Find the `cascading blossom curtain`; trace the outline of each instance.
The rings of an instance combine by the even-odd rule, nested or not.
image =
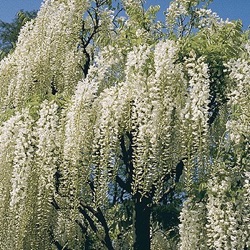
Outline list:
[[[16,48],[12,55],[1,61],[0,80],[1,85],[0,100],[2,107],[16,108],[20,104],[26,103],[33,98],[42,99],[51,94],[53,85],[57,92],[71,95],[81,75],[81,71],[79,65],[82,60],[77,45],[79,42],[79,36],[81,28],[81,22],[82,14],[88,6],[87,1],[75,0],[77,1],[44,1],[36,19],[26,24],[22,29],[19,36]]]
[[[249,75],[250,65],[248,60],[241,58],[233,61],[233,59],[226,63],[227,68],[229,85],[228,96],[229,100],[228,107],[228,115],[224,134],[222,134],[220,143],[216,157],[210,159],[211,165],[208,170],[207,193],[207,198],[197,204],[197,198],[193,197],[193,203],[189,200],[185,201],[183,209],[181,213],[181,224],[180,228],[181,238],[180,249],[191,249],[195,245],[201,249],[245,249],[249,247],[249,198],[249,142],[249,126],[250,122],[249,117]],[[194,230],[198,217],[200,221],[199,226],[204,225],[198,230]],[[249,59],[249,51],[244,54]],[[200,210],[197,206],[202,208],[200,217]],[[192,219],[193,213],[196,216]]]
[[[178,160],[178,155],[172,163],[166,164],[171,157],[169,151],[177,149],[171,145],[172,134],[171,117],[174,109],[180,112],[181,106],[177,107],[177,100],[181,99],[181,85],[183,78],[182,69],[181,65],[175,67],[172,65],[176,55],[177,47],[172,41],[158,43],[153,54],[151,48],[144,45],[140,47],[136,48],[128,54],[125,70],[125,75],[124,82],[117,83],[98,95],[98,87],[102,88],[102,81],[97,82],[95,77],[91,78],[91,73],[83,82],[79,82],[76,92],[72,100],[72,107],[70,107],[66,117],[65,149],[64,154],[67,165],[67,158],[71,159],[73,164],[77,164],[78,159],[87,164],[83,170],[87,173],[87,177],[91,172],[96,181],[98,187],[96,195],[97,200],[107,197],[107,192],[108,182],[111,182],[118,170],[120,149],[120,137],[124,134],[132,131],[136,147],[135,156],[134,187],[134,191],[139,190],[145,194],[149,191],[152,186],[162,172],[168,173]],[[163,142],[166,146],[166,152],[161,152]],[[162,192],[160,184],[158,192]],[[89,70],[95,74],[94,69]]]
[[[212,98],[210,88],[214,81],[208,58],[192,50],[181,58],[181,40],[153,39],[151,29],[143,42],[139,34],[144,34],[142,18],[137,20],[139,14],[145,17],[140,1],[132,0],[124,1],[124,7],[132,17],[125,25],[134,38],[121,44],[122,30],[117,31],[117,44],[112,43],[95,48],[93,63],[84,77],[80,65],[86,62],[79,45],[83,14],[91,6],[88,0],[46,0],[43,4],[37,18],[22,29],[15,51],[0,62],[0,106],[2,114],[0,132],[0,249],[83,249],[91,234],[104,245],[117,243],[107,237],[117,234],[111,224],[117,219],[111,207],[112,192],[117,182],[129,184],[126,199],[139,197],[138,202],[153,199],[147,205],[152,207],[161,204],[163,197],[180,181],[183,188],[181,194],[182,206],[179,229],[180,236],[179,249],[242,249],[250,247],[249,236],[250,209],[249,128],[250,121],[249,110],[250,53],[248,43],[244,57],[225,62],[228,103],[223,107],[228,118],[218,116],[217,120],[224,124],[224,131],[219,131],[220,143],[215,155],[211,153],[213,145],[212,125],[208,123],[212,111],[209,107]],[[173,20],[179,15],[188,15],[188,0],[179,0],[169,8],[175,15],[167,17]],[[184,165],[183,174],[176,179],[176,165],[181,161]],[[123,182],[125,168],[131,180]],[[111,18],[105,31],[113,28]],[[210,13],[203,10],[202,18]],[[103,11],[105,18],[111,13]],[[182,9],[175,10],[181,2]],[[106,220],[97,220],[104,215]],[[133,10],[134,3],[138,12]],[[194,6],[198,1],[191,1]]]
[[[79,64],[82,59],[77,48],[81,26],[82,13],[89,6],[86,1],[48,1],[44,2],[35,20],[27,23],[20,33],[15,52],[0,62],[0,78],[1,88],[0,93],[1,113],[1,121],[9,119],[1,125],[1,205],[1,212],[0,219],[1,223],[0,242],[0,249],[51,249],[53,238],[50,231],[57,226],[55,212],[51,205],[55,184],[55,175],[60,162],[61,145],[59,117],[59,109],[56,103],[50,103],[45,99],[52,95],[52,87],[65,97],[72,93],[81,75]],[[24,110],[22,106],[29,106]]]

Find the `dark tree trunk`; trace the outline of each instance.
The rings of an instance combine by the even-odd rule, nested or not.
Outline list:
[[[137,199],[135,200],[134,221],[134,250],[150,250],[150,222],[151,208],[147,205],[149,205],[149,199],[147,198],[140,198],[142,199]]]
[[[133,227],[134,235],[133,250],[150,250],[150,218],[152,210],[150,205],[152,205],[153,190],[148,193],[148,198],[141,196],[140,192],[133,195],[132,193],[133,171],[134,173],[133,160],[133,137],[132,132],[129,132],[124,135],[121,138],[120,144],[121,148],[122,156],[123,161],[126,168],[126,180],[124,181],[121,177],[117,175],[116,180],[121,189],[126,191],[128,194],[132,195],[132,200],[134,205],[133,216]],[[126,141],[129,141],[129,146],[126,146]]]

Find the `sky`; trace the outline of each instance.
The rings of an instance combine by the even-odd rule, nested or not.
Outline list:
[[[241,19],[243,22],[244,29],[247,29],[248,26],[250,26],[250,0],[214,0],[210,7],[213,11],[218,13],[220,17],[224,19],[229,18],[229,20],[236,20]],[[41,7],[42,0],[0,0],[0,20],[7,22],[10,22],[14,18],[16,13],[21,9],[26,10],[37,10]],[[150,4],[156,5],[156,4],[161,6],[161,10],[164,11],[169,4],[170,0],[146,0]]]

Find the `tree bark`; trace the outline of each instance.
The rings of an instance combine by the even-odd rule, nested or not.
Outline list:
[[[150,222],[151,208],[147,205],[149,205],[149,199],[143,197],[143,198],[135,200],[134,221],[134,250],[150,250]]]

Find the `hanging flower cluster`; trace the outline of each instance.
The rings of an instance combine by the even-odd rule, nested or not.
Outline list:
[[[222,26],[228,23],[229,23],[233,24],[227,20],[225,21],[222,20],[217,13],[211,11],[213,10],[209,9],[206,9],[200,8],[202,9],[198,9],[194,12],[199,16],[197,17],[198,21],[197,25],[200,29],[204,27],[208,28],[211,30],[212,25],[221,26]]]
[[[244,233],[243,231],[246,242],[246,246],[249,247],[250,247],[250,241],[249,237],[250,231],[250,219],[249,212],[248,212],[250,208],[250,174],[249,169],[245,174],[244,187],[243,185],[244,192],[243,197],[244,207],[242,220],[243,220],[244,225],[246,225],[246,227]]]
[[[44,101],[40,106],[41,99],[51,98],[52,90],[66,96],[73,91],[81,75],[78,64],[81,60],[77,47],[81,23],[82,13],[87,6],[87,1],[45,1],[35,21],[28,23],[22,30],[18,41],[16,50],[12,54],[1,61],[0,68],[1,90],[0,94],[1,112],[6,113],[7,118],[14,112],[8,110],[22,110],[28,101],[36,104],[29,109],[21,111],[2,124],[0,133],[1,143],[1,171],[2,175],[1,186],[0,223],[4,226],[0,232],[0,249],[51,249],[51,241],[55,239],[51,233],[56,224],[55,210],[52,205],[59,181],[57,177],[60,175],[58,169],[60,164],[61,144],[60,130],[62,123],[59,127],[58,107],[55,102]]]
[[[249,190],[249,126],[250,122],[249,117],[249,64],[247,60],[243,59],[230,60],[227,64],[229,75],[228,106],[230,107],[226,125],[226,131],[222,137],[215,158],[210,158],[210,171],[208,168],[206,173],[209,177],[206,187],[207,196],[204,200],[206,205],[205,212],[203,217],[206,222],[203,229],[206,235],[206,242],[199,245],[200,249],[206,245],[205,249],[243,249],[249,247],[249,214],[245,211],[249,211],[249,200],[248,198]],[[181,239],[181,244],[186,244],[190,238],[198,239],[200,234],[193,232],[188,233],[185,221],[191,216],[192,212],[185,213],[185,202],[181,215],[182,223],[180,227]],[[193,249],[190,245],[183,249]],[[202,146],[203,152],[206,152]]]
[[[177,32],[179,36],[183,36],[185,32],[190,32],[191,26],[187,27],[185,26],[189,23],[187,19],[191,18],[192,21],[195,26],[198,19],[196,15],[199,15],[199,10],[198,5],[199,5],[201,1],[197,0],[191,0],[193,1],[187,0],[176,0],[171,2],[168,9],[167,8],[166,21],[166,25],[170,31],[171,32]]]
[[[31,134],[31,120],[28,115],[27,110],[23,115],[22,119],[17,123],[17,127],[15,143],[14,151],[12,177],[11,181],[12,185],[11,197],[10,202],[10,209],[12,216],[16,218],[15,222],[10,224],[10,230],[12,229],[16,236],[14,240],[14,247],[19,248],[23,244],[22,239],[20,236],[24,233],[26,224],[28,223],[27,218],[27,210],[25,204],[29,198],[28,194],[29,178],[31,167],[32,160],[33,156],[33,150]]]
[[[22,113],[15,116],[5,123],[8,127],[8,129],[4,126],[6,130],[1,132],[1,136],[8,140],[6,141],[14,146],[7,146],[8,159],[2,150],[3,155],[1,170],[2,172],[7,167],[6,172],[10,172],[12,175],[9,179],[3,180],[2,184],[6,184],[6,188],[2,187],[2,200],[1,204],[6,207],[9,202],[9,214],[16,220],[7,220],[6,231],[6,238],[11,240],[9,242],[9,247],[21,249],[24,243],[24,239],[26,234],[34,224],[32,217],[36,214],[39,224],[35,223],[41,227],[37,237],[45,238],[49,235],[40,235],[41,231],[45,229],[49,223],[48,212],[51,211],[51,201],[54,191],[54,176],[58,162],[58,139],[57,126],[58,118],[56,117],[57,107],[55,104],[50,105],[46,102],[41,105],[40,117],[37,122],[37,126],[34,125],[34,121],[30,116],[28,111],[24,110]],[[15,238],[11,237],[8,233],[14,233]],[[3,221],[7,218],[1,218],[1,224]],[[10,180],[11,189],[8,182]],[[9,192],[8,197],[6,191]],[[5,239],[3,242],[7,242]]]
[[[36,127],[34,129],[34,138],[36,142],[36,149],[34,163],[34,175],[37,179],[36,206],[35,211],[39,225],[39,229],[37,233],[37,237],[41,239],[48,239],[48,235],[47,228],[49,224],[53,228],[52,219],[54,217],[53,212],[51,205],[56,189],[56,181],[55,177],[60,163],[59,155],[60,151],[59,139],[60,134],[58,130],[59,123],[58,110],[58,105],[53,102],[49,103],[46,99],[40,106],[39,114],[39,118],[36,123]],[[50,247],[49,240],[45,240],[43,246],[45,249]],[[38,248],[42,246],[37,245]]]
[[[208,184],[208,201],[206,205],[207,209],[207,224],[206,226],[207,230],[208,244],[211,248],[222,249],[244,249],[246,238],[245,224],[242,223],[243,214],[244,208],[243,203],[242,196],[237,194],[237,177],[234,181],[234,175],[232,171],[228,166],[227,170],[224,162],[217,165],[218,171],[214,167],[213,173],[214,175],[211,179]]]
[[[156,197],[161,194],[162,190],[161,184],[156,182],[161,182],[159,176],[170,171],[173,168],[180,157],[179,152],[177,147],[172,146],[171,140],[178,140],[178,135],[176,138],[173,132],[173,123],[178,128],[178,117],[181,107],[179,101],[183,92],[183,87],[182,83],[185,81],[183,77],[181,65],[175,64],[177,53],[177,47],[175,43],[170,41],[160,42],[155,46],[153,55],[151,49],[144,46],[137,48],[128,55],[126,74],[133,101],[131,109],[132,114],[131,119],[135,150],[134,169],[134,191],[143,190],[145,194],[151,190],[154,185],[156,189]]]
[[[182,141],[183,155],[186,156],[185,163],[186,161],[185,181],[188,188],[189,188],[195,177],[201,177],[207,163],[208,137],[209,130],[208,125],[209,106],[208,108],[210,94],[209,93],[209,86],[210,82],[208,65],[204,62],[204,58],[200,58],[196,59],[196,54],[191,53],[190,57],[186,59],[185,64],[189,80],[187,86],[187,96],[185,106],[182,112],[182,122],[183,120],[181,131],[183,140]]]
[[[233,60],[228,63],[228,67],[230,71],[229,77],[232,79],[233,83],[232,91],[229,93],[230,103],[232,107],[232,119],[228,120],[227,127],[229,131],[231,140],[238,144],[249,139],[249,129],[250,123],[249,110],[250,106],[249,101],[249,94],[250,90],[249,86],[250,74],[250,66],[248,61],[244,59],[238,59],[237,61]]]
[[[43,98],[55,91],[60,93],[69,94],[73,91],[81,75],[81,71],[79,65],[81,57],[77,48],[79,41],[79,35],[81,28],[81,23],[82,13],[87,7],[87,2],[78,0],[66,2],[66,1],[52,1],[46,0],[41,8],[35,21],[28,22],[22,29],[19,36],[16,48],[12,55],[1,61],[0,72],[0,76],[1,90],[0,94],[1,98],[1,106],[5,105],[14,108],[21,103],[25,102],[30,98],[37,96]]]
[[[207,248],[206,223],[206,208],[204,203],[200,202],[194,201],[196,199],[189,198],[184,202],[183,207],[180,216],[180,230],[181,240],[179,248],[181,250],[194,249],[198,248],[202,250],[209,249]]]
[[[3,171],[3,179],[1,183],[2,194],[1,201],[1,208],[6,210],[1,210],[1,224],[6,226],[6,231],[1,233],[1,239],[3,239],[3,246],[10,248],[19,248],[23,244],[21,236],[24,234],[26,226],[28,222],[27,217],[29,212],[29,208],[26,205],[29,199],[29,182],[30,172],[32,167],[33,155],[34,149],[33,151],[32,126],[32,120],[27,110],[23,110],[23,112],[13,117],[5,123],[1,132],[1,137],[8,140],[2,143],[1,158],[1,171]],[[14,233],[15,237],[13,236],[11,241],[6,241],[3,237],[8,239],[12,238],[8,234],[10,232]],[[8,210],[8,218],[5,217]],[[16,218],[12,221],[11,217]]]
[[[0,135],[1,148],[0,155],[1,180],[0,185],[0,219],[2,227],[6,229],[9,227],[9,223],[11,219],[8,214],[10,213],[10,192],[13,192],[12,187],[11,178],[13,181],[13,174],[12,176],[13,166],[12,162],[13,162],[15,142],[18,125],[22,117],[22,114],[17,114],[4,123],[1,128]],[[0,245],[2,249],[7,249],[11,246],[6,239],[9,239],[8,230],[2,231],[1,229],[0,234]],[[14,201],[12,198],[12,203]]]
[[[172,145],[171,140],[181,140],[173,132],[173,122],[181,111],[181,107],[178,102],[184,92],[183,87],[184,76],[181,65],[173,66],[176,59],[177,47],[174,42],[168,41],[157,44],[153,53],[151,47],[145,46],[135,47],[127,56],[124,81],[108,88],[98,95],[99,91],[105,86],[104,77],[113,73],[116,67],[108,67],[115,63],[104,59],[113,51],[110,47],[91,69],[87,79],[79,83],[66,116],[64,158],[65,160],[63,174],[67,183],[66,187],[73,185],[71,189],[77,192],[73,195],[78,198],[80,190],[87,188],[79,184],[90,176],[95,186],[95,202],[101,205],[108,195],[108,183],[114,181],[120,163],[121,145],[120,139],[128,133],[132,135],[134,149],[133,170],[134,181],[133,186],[134,192],[141,192],[144,196],[155,186],[158,197],[163,193],[160,177],[164,171],[165,175],[174,168],[180,159],[178,144]],[[99,66],[105,71],[100,76],[95,73]],[[78,166],[80,160],[82,167]],[[73,169],[68,169],[69,164]],[[106,66],[102,66],[105,60]],[[174,153],[176,159],[172,159]],[[175,127],[179,126],[177,121]]]

